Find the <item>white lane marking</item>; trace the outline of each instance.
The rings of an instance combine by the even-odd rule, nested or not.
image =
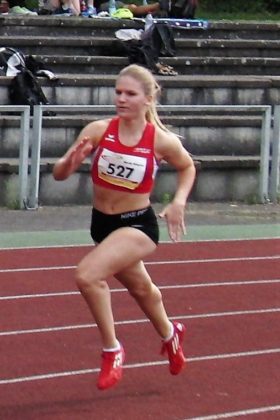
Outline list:
[[[38,380],[53,379],[68,376],[81,375],[94,373],[99,372],[99,368],[88,369],[67,371],[61,372],[56,372],[44,374],[21,377],[9,378],[0,380],[0,385],[4,385],[16,383],[34,381]],[[187,362],[200,362],[212,360],[217,360],[233,358],[250,357],[268,355],[280,353],[280,348],[274,348],[272,349],[267,349],[251,351],[235,353],[222,354],[202,356],[193,357],[187,358]],[[167,360],[163,361],[157,361],[151,362],[139,363],[124,365],[124,368],[129,369],[141,368],[159,366],[168,364]]]
[[[280,312],[280,308],[269,308],[267,309],[245,310],[241,311],[223,312],[201,314],[185,315],[169,317],[171,320],[202,319],[231,316],[255,315],[262,314],[276,313]],[[41,328],[21,330],[4,331],[0,332],[0,336],[5,336],[26,334],[43,333],[59,331],[74,330],[80,329],[95,328],[98,326],[94,323],[86,324],[71,325],[52,327]],[[116,321],[114,325],[127,325],[145,323],[151,322],[145,318],[143,319],[130,320],[120,321]]]
[[[184,264],[211,263],[236,262],[253,261],[272,260],[276,260],[280,259],[280,255],[273,255],[271,256],[245,257],[237,257],[223,258],[219,259],[217,258],[203,259],[183,260],[161,261],[155,261],[145,262],[145,266],[154,265]],[[1,269],[0,273],[21,272],[47,271],[58,270],[68,270],[75,269],[76,265],[64,266],[48,266],[24,268],[24,267],[20,268],[8,269]]]
[[[231,418],[236,417],[246,416],[255,414],[259,414],[277,411],[280,411],[280,405],[276,405],[274,406],[260,407],[256,408],[248,409],[232,412],[223,413],[210,415],[206,416],[202,416],[189,418],[185,418],[184,420],[215,420]]]
[[[201,283],[170,285],[162,286],[158,286],[161,290],[184,289],[192,288],[215,287],[252,285],[267,284],[275,284],[280,283],[280,279],[269,279],[267,280],[259,280],[239,281],[217,282]],[[21,299],[44,298],[52,297],[75,296],[80,295],[80,291],[69,291],[65,292],[52,292],[35,294],[17,295],[0,296],[0,301]],[[127,292],[127,289],[123,288],[115,288],[110,290],[112,293],[116,293]]]

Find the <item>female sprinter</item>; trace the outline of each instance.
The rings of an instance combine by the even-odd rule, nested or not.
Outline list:
[[[177,187],[172,200],[159,215],[166,220],[171,240],[178,241],[185,232],[184,217],[185,206],[195,178],[195,167],[193,161],[176,135],[167,130],[160,121],[156,111],[156,101],[160,88],[150,71],[138,65],[131,65],[121,70],[116,80],[115,93],[116,117],[92,122],[83,128],[76,140],[63,157],[56,162],[52,173],[56,180],[65,180],[78,168],[85,158],[92,154],[93,207],[91,225],[91,235],[96,245],[80,262],[76,271],[77,286],[88,305],[100,332],[103,350],[101,367],[96,386],[104,391],[121,381],[125,352],[116,335],[107,279],[113,275],[130,293],[151,322],[162,340],[163,350],[168,354],[170,374],[177,375],[185,365],[182,343],[185,327],[182,323],[170,322],[167,316],[159,289],[154,285],[142,261],[157,248],[159,233],[157,219],[150,203],[150,196],[159,162],[163,160],[174,166],[177,173]]]

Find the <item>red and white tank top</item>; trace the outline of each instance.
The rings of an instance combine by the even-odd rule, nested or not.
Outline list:
[[[118,134],[119,118],[113,118],[109,124],[93,156],[91,176],[94,184],[107,188],[122,191],[128,191],[138,193],[147,193],[151,191],[153,187],[154,180],[158,166],[154,152],[154,146],[155,128],[153,124],[147,123],[142,136],[138,144],[132,147],[124,145],[120,142]]]

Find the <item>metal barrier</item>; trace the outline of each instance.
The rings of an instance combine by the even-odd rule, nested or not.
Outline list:
[[[245,106],[238,106],[234,105],[230,106],[202,105],[198,105],[194,106],[190,105],[160,105],[158,111],[187,111],[191,112],[202,111],[234,111],[246,113],[259,111],[262,115],[261,143],[260,148],[260,166],[259,189],[259,199],[263,204],[269,200],[268,192],[269,184],[269,171],[270,149],[271,112],[271,106],[255,106],[251,105]],[[39,105],[34,107],[33,128],[32,154],[31,159],[31,171],[30,194],[28,198],[28,209],[34,209],[38,208],[40,169],[40,158],[43,112],[46,111],[53,111],[57,113],[61,112],[65,113],[70,112],[83,112],[87,113],[91,111],[107,111],[114,112],[115,107],[111,105],[90,105],[92,106],[84,105],[77,106],[73,105],[66,106],[58,105]]]
[[[0,112],[16,113],[20,113],[21,117],[20,126],[20,136],[19,163],[19,205],[20,209],[26,208],[27,199],[28,195],[28,178],[29,146],[30,114],[30,108],[28,104],[23,106],[0,106]]]
[[[274,115],[273,134],[272,145],[271,170],[269,190],[269,196],[272,202],[276,203],[280,197],[279,184],[280,186],[280,106],[278,105],[274,107]]]

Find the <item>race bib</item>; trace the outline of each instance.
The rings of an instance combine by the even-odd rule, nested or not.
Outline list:
[[[98,164],[98,176],[103,180],[111,184],[123,187],[132,190],[136,189],[140,185],[143,180],[146,170],[147,163],[147,159],[144,157],[122,154],[111,151],[107,149],[103,149],[103,150],[99,157]]]

